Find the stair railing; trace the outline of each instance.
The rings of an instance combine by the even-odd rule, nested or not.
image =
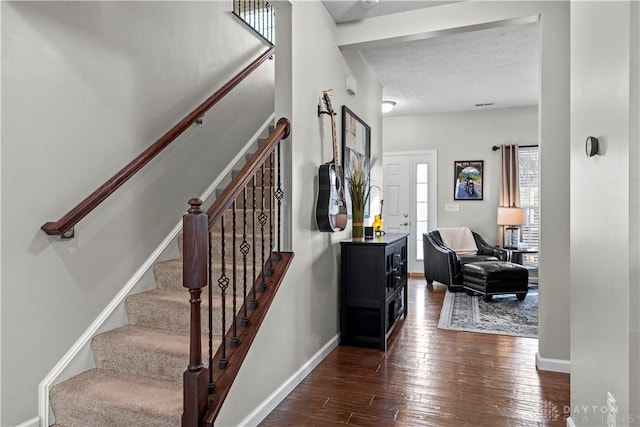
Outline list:
[[[290,122],[282,117],[271,133],[205,213],[200,199],[190,199],[188,212],[183,218],[183,284],[190,293],[190,357],[188,367],[184,374],[184,410],[182,426],[212,426],[294,254],[281,251],[282,219],[281,211],[284,194],[282,186],[281,140],[286,139],[290,131]],[[203,334],[201,320],[202,291],[207,285],[208,327],[203,330],[208,334],[208,364],[203,364],[201,347]],[[221,319],[213,319],[214,303],[220,303]],[[214,335],[221,335],[222,341],[218,348],[214,348]],[[248,266],[250,257],[253,267]]]
[[[270,47],[208,98],[189,114],[117,173],[58,220],[47,222],[40,227],[47,235],[59,235],[65,238],[71,238],[74,234],[74,226],[148,163],[202,117],[228,93],[249,75],[254,70],[265,61],[273,55],[274,48]]]
[[[266,0],[233,0],[233,14],[243,22],[261,38],[271,45],[274,45],[274,38],[275,12],[272,3]]]

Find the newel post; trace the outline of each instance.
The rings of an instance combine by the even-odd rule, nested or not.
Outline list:
[[[188,201],[190,206],[187,214],[183,215],[183,286],[189,290],[190,298],[190,352],[189,365],[183,376],[183,385],[184,409],[182,420],[182,427],[193,427],[202,425],[207,409],[207,381],[208,371],[202,363],[201,336],[201,291],[207,284],[208,258],[208,216],[201,210],[202,200],[195,198]]]

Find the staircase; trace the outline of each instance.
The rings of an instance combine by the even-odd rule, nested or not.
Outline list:
[[[281,137],[273,137],[270,148],[259,148],[253,157],[259,157],[261,151],[270,154],[258,164],[259,159],[252,158],[218,197],[212,208],[222,206],[220,218],[211,217],[208,227],[210,278],[208,289],[202,289],[202,302],[198,302],[202,324],[210,323],[211,329],[192,324],[194,301],[186,287],[188,281],[182,271],[185,264],[182,233],[178,238],[179,258],[156,262],[153,267],[156,289],[129,295],[125,303],[129,324],[94,336],[91,345],[96,367],[51,387],[49,397],[57,426],[159,426],[196,425],[183,419],[189,397],[187,375],[192,373],[193,360],[206,361],[200,365],[204,374],[212,373],[204,393],[212,404],[207,404],[210,426],[218,412],[290,261],[290,256],[274,251],[274,232],[276,214],[274,180],[275,139]],[[227,291],[216,287],[219,274],[233,280]],[[202,343],[199,357],[192,354],[195,327]],[[247,167],[253,163],[255,171],[248,180]],[[244,177],[247,184],[237,189],[237,181]],[[231,204],[224,201],[231,194],[233,198]],[[220,385],[213,377],[224,378]],[[197,425],[203,422],[200,413]]]
[[[189,360],[189,306],[188,295],[182,284],[182,257],[176,259],[157,262],[154,266],[154,273],[157,289],[130,295],[126,301],[126,309],[129,319],[129,325],[99,334],[93,338],[91,346],[97,367],[52,387],[50,394],[50,400],[58,426],[81,426],[96,425],[113,426],[180,425],[183,408],[182,376]],[[214,324],[221,324],[221,311],[220,296],[214,293],[213,318]],[[203,319],[208,317],[208,301],[203,297],[202,314]],[[226,315],[226,324],[231,325],[233,314],[229,309]],[[221,333],[214,337],[214,348],[218,348],[221,340]],[[219,251],[221,239],[214,239],[215,251]],[[243,301],[241,295],[237,299],[237,307],[242,307]],[[203,360],[208,360],[208,355],[203,353]]]

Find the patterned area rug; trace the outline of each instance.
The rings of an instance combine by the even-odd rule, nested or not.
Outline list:
[[[469,296],[464,292],[451,292],[447,291],[441,312],[438,327],[445,329],[538,338],[538,289],[530,289],[524,301],[518,301],[515,295],[510,294],[504,295],[497,295],[493,297],[493,302],[487,304],[481,296]]]

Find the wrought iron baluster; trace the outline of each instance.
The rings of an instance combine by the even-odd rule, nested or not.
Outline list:
[[[277,147],[277,171],[278,175],[277,182],[277,189],[275,193],[275,196],[277,200],[277,256],[276,260],[279,260],[281,258],[280,254],[281,250],[281,202],[284,195],[284,191],[282,190],[281,179],[281,153],[280,142],[278,142]]]
[[[218,286],[221,291],[221,306],[222,320],[221,318],[222,330],[221,357],[219,361],[219,369],[226,369],[228,362],[226,355],[226,341],[225,337],[226,333],[226,290],[229,285],[229,279],[226,274],[225,255],[225,215],[221,215],[221,257],[222,261],[221,270],[221,274],[218,280]]]
[[[261,166],[261,211],[258,219],[260,223],[261,227],[261,268],[261,282],[259,287],[259,291],[263,292],[266,288],[265,273],[265,241],[264,228],[267,221],[267,216],[264,212],[264,198],[265,182],[264,175],[265,171],[264,162]]]
[[[256,179],[255,174],[252,177],[252,256],[253,260],[252,281],[252,294],[251,309],[255,309],[258,305],[256,291],[256,283],[257,279],[256,268],[256,231],[255,227],[256,217],[256,193],[255,189],[256,185]]]
[[[246,239],[247,223],[247,191],[246,186],[243,189],[243,233],[242,242],[240,246],[241,253],[243,257],[243,316],[241,320],[241,326],[246,327],[249,323],[247,311],[247,257],[250,247]]]
[[[261,35],[266,40],[273,45],[274,39],[274,23],[275,11],[272,3],[265,0],[237,0],[237,4],[235,0],[233,2],[233,13],[242,20],[257,33]]]
[[[236,252],[237,244],[236,235],[237,237],[236,229],[237,225],[236,202],[235,199],[232,204],[232,220],[233,224],[232,237],[232,290],[233,297],[232,306],[233,313],[232,324],[232,337],[230,340],[230,345],[232,348],[237,346],[238,342],[237,329],[237,275]]]
[[[256,21],[256,8],[257,8],[256,4],[256,0],[253,1],[252,12],[252,24],[253,28],[257,28]]]
[[[274,156],[275,152],[271,151],[269,158],[270,165],[269,170],[269,188],[268,192],[269,198],[269,261],[268,276],[271,277],[274,271],[273,266],[273,247],[274,249],[273,240],[273,209],[274,205],[273,201],[274,173],[275,162]]]
[[[208,393],[212,394],[215,388],[215,385],[213,375],[213,339],[212,296],[213,291],[212,289],[213,267],[212,235],[211,231],[207,228],[208,244],[208,307],[209,305],[208,312],[208,365],[209,369],[208,374]]]

